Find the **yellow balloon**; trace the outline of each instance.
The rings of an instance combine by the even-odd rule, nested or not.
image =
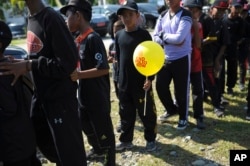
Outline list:
[[[144,41],[138,45],[134,51],[133,58],[133,62],[135,67],[138,71],[138,72],[142,74],[142,75],[149,76],[156,74],[162,67],[164,63],[165,59],[164,52],[163,48],[158,43],[151,41]]]

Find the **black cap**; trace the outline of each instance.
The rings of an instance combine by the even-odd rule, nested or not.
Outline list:
[[[92,12],[92,8],[90,2],[89,2],[86,0],[70,0],[67,5],[61,8],[60,11],[61,13],[65,15],[67,11],[70,7],[74,7],[79,10],[88,12]]]
[[[227,9],[229,5],[228,1],[226,0],[215,0],[213,4],[212,3],[212,7],[224,9]]]
[[[125,9],[134,11],[138,11],[138,7],[136,3],[136,2],[129,0],[131,1],[125,1],[125,3],[121,6],[120,7],[117,11],[117,15],[121,15],[122,11]]]
[[[12,39],[12,35],[11,31],[9,27],[5,22],[0,20],[0,42],[5,46],[3,47],[7,47],[10,43]]]
[[[232,0],[230,4],[233,6],[236,6],[243,7],[244,5],[245,4],[248,2],[245,0]]]
[[[192,8],[193,7],[202,8],[202,4],[201,0],[184,0],[183,6],[185,7],[189,7]]]

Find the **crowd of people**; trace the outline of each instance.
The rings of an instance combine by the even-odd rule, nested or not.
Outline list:
[[[145,150],[151,152],[157,149],[156,138],[157,134],[157,114],[152,83],[155,79],[157,94],[165,109],[165,113],[158,118],[161,122],[165,122],[170,116],[179,115],[177,130],[184,130],[188,125],[190,97],[190,88],[192,92],[192,106],[198,129],[205,129],[205,111],[203,107],[204,100],[209,95],[216,117],[224,117],[224,103],[229,104],[224,98],[223,94],[234,95],[234,89],[238,80],[240,89],[244,91],[246,84],[247,62],[250,58],[250,28],[249,3],[245,0],[216,0],[211,5],[209,13],[202,13],[203,0],[166,0],[169,9],[159,8],[159,17],[152,35],[140,25],[141,16],[136,2],[129,0],[124,2],[112,17],[110,27],[112,42],[107,52],[101,37],[90,27],[92,12],[91,2],[84,0],[69,0],[68,4],[61,8],[60,12],[67,17],[66,21],[52,8],[44,4],[43,0],[24,0],[29,10],[27,32],[27,42],[28,58],[23,60],[3,56],[4,49],[10,44],[12,37],[9,27],[5,22],[0,20],[0,159],[4,166],[42,166],[36,155],[40,151],[49,160],[59,166],[86,166],[88,160],[103,158],[103,164],[109,166],[116,166],[116,151],[120,151],[133,148],[133,140],[135,124],[137,113],[144,127]],[[138,72],[133,63],[133,53],[136,47],[143,41],[154,41],[161,45],[165,54],[165,61],[160,71],[154,75],[146,77]],[[112,78],[119,103],[119,125],[117,130],[120,134],[116,144],[111,114],[109,63],[112,63]],[[30,104],[26,100],[22,84],[22,76],[30,73],[34,86],[33,96]],[[250,83],[248,83],[247,108],[246,120],[250,120]],[[86,152],[82,134],[85,134],[91,149]],[[174,87],[173,91],[169,88],[172,80]],[[238,67],[240,71],[239,80],[237,76]]]

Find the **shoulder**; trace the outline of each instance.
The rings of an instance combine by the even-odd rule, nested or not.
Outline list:
[[[181,16],[184,17],[182,16],[187,16],[191,17],[191,12],[184,8],[182,8],[182,12]]]

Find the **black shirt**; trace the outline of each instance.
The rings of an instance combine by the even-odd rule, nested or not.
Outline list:
[[[116,50],[119,69],[118,70],[118,78],[119,90],[126,91],[131,91],[135,90],[142,89],[145,81],[146,77],[139,73],[136,69],[133,63],[133,54],[135,49],[141,42],[146,41],[150,41],[153,39],[152,38],[148,31],[140,28],[137,29],[137,30],[130,32],[125,31],[125,29],[123,29],[117,32],[115,38],[115,44]],[[151,79],[155,78],[152,76],[148,78]]]

